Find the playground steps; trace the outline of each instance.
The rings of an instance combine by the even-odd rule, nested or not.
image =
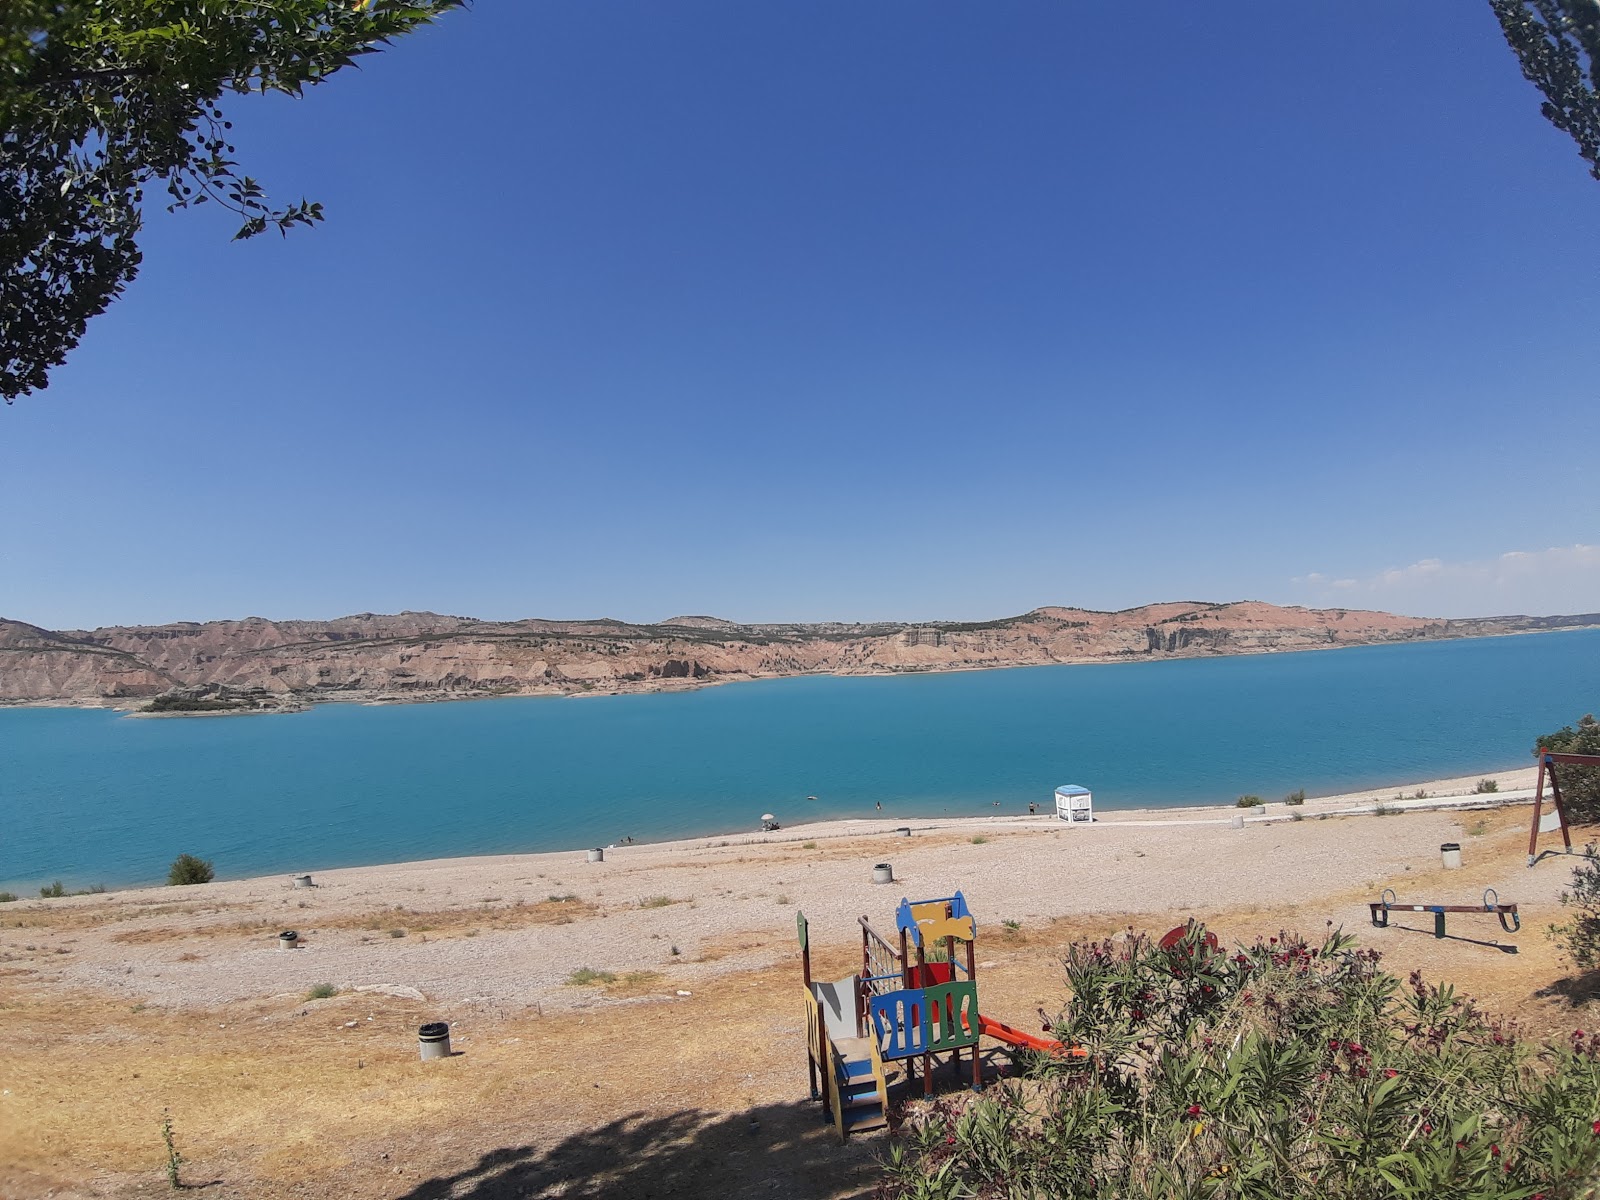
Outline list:
[[[883,1127],[887,1122],[871,1059],[871,1041],[865,1038],[843,1038],[834,1040],[836,1072],[837,1101],[842,1111],[842,1131],[846,1133],[863,1131]]]

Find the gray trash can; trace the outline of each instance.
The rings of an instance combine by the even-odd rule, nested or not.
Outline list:
[[[419,1027],[419,1048],[421,1060],[426,1061],[431,1059],[448,1058],[451,1054],[449,1027],[446,1022],[434,1022],[424,1024]]]

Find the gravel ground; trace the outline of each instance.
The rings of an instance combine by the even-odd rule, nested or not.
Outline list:
[[[806,912],[818,947],[855,945],[855,917],[867,914],[880,929],[891,930],[897,901],[965,892],[982,927],[1013,919],[1030,926],[1059,917],[1095,914],[1189,914],[1344,899],[1412,866],[1437,866],[1439,843],[1461,839],[1460,814],[1425,810],[1394,818],[1332,814],[1396,792],[1380,791],[1311,801],[1297,822],[1278,804],[1235,829],[1232,810],[1207,809],[1107,814],[1091,827],[1067,828],[1047,816],[915,823],[910,837],[895,835],[893,822],[836,822],[750,837],[609,848],[602,863],[588,863],[583,851],[458,859],[318,872],[313,889],[296,889],[286,876],[13,904],[0,913],[0,958],[41,982],[108,990],[133,1002],[166,1007],[207,1007],[247,998],[298,995],[321,983],[449,1002],[559,1010],[600,1003],[598,991],[566,984],[574,970],[659,973],[632,981],[640,994],[690,992],[713,976],[768,964],[793,955],[795,912]],[[1469,790],[1473,779],[1424,785],[1431,796]],[[300,949],[279,951],[277,933],[290,927],[302,933]],[[894,885],[872,884],[873,864],[892,863]],[[1508,792],[1525,781],[1502,774]],[[1537,877],[1559,888],[1557,872]]]

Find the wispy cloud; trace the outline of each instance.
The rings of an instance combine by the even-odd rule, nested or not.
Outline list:
[[[1600,545],[1580,543],[1531,551],[1514,550],[1489,559],[1452,562],[1437,558],[1422,559],[1403,567],[1390,567],[1368,576],[1337,575],[1316,571],[1292,578],[1291,583],[1304,597],[1318,603],[1359,604],[1422,615],[1461,616],[1523,612],[1537,615],[1600,611]]]

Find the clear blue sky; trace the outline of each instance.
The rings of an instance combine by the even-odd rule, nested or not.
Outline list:
[[[298,100],[233,101],[239,157],[277,198],[323,200],[326,224],[236,245],[222,213],[149,214],[144,271],[44,392],[0,412],[0,614],[50,626],[427,609],[488,617],[719,614],[741,620],[987,618],[1053,602],[1109,609],[1174,598],[1344,604],[1441,615],[1600,610],[1599,308],[1600,192],[1567,139],[1546,124],[1485,3],[1238,5],[561,3],[483,0]]]

